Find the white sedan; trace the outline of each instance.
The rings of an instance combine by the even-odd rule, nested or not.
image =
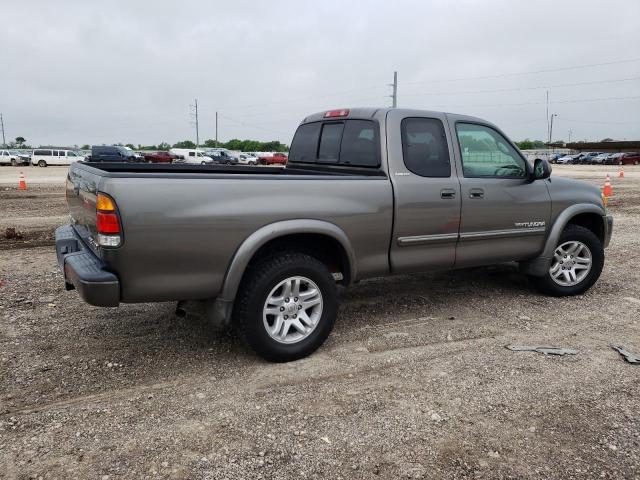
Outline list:
[[[248,165],[257,165],[258,163],[258,158],[248,153],[242,153],[236,157],[239,164]]]

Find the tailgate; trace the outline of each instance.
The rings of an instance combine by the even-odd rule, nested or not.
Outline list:
[[[100,252],[97,243],[96,218],[96,197],[99,183],[102,177],[98,174],[92,172],[75,163],[70,166],[66,184],[66,195],[71,221],[77,233],[87,246],[97,254]]]

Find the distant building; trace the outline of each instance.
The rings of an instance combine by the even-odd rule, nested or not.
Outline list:
[[[640,143],[639,139],[634,141],[618,141],[596,142],[573,142],[565,144],[565,147],[577,152],[589,151],[598,152],[629,152],[640,151]]]

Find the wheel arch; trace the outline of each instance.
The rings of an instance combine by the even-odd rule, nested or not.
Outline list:
[[[578,225],[588,229],[594,233],[606,247],[607,233],[606,231],[605,212],[602,207],[594,204],[576,204],[570,206],[560,213],[552,225],[546,240],[542,253],[537,257],[522,263],[522,267],[525,273],[535,276],[540,276],[545,274],[548,269],[560,236],[566,227],[570,224]]]
[[[309,253],[327,264],[333,261],[339,261],[339,267],[342,272],[345,284],[351,283],[356,277],[356,266],[354,252],[349,239],[342,229],[329,222],[310,219],[299,219],[277,222],[264,226],[246,238],[237,250],[227,270],[219,298],[225,301],[233,301],[247,268],[253,260],[269,252],[281,248],[290,248]],[[318,251],[318,247],[327,247],[330,256],[337,253],[339,258],[329,258],[322,251]]]

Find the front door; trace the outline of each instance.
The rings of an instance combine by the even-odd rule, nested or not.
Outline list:
[[[456,154],[460,169],[461,205],[460,237],[456,253],[456,267],[462,267],[525,259],[537,255],[542,251],[551,214],[551,202],[546,180],[529,181],[529,172],[531,167],[519,152],[504,135],[492,126],[466,121],[450,119],[451,127],[457,137]]]
[[[460,187],[453,158],[452,143],[444,114],[404,114],[397,110],[393,110],[388,113],[387,125],[401,125],[400,130],[390,129],[387,133],[388,137],[389,153],[397,158],[390,160],[389,165],[395,165],[398,170],[389,172],[394,188],[395,202],[393,234],[390,255],[391,266],[394,273],[416,272],[434,269],[449,269],[453,267],[460,219]]]

